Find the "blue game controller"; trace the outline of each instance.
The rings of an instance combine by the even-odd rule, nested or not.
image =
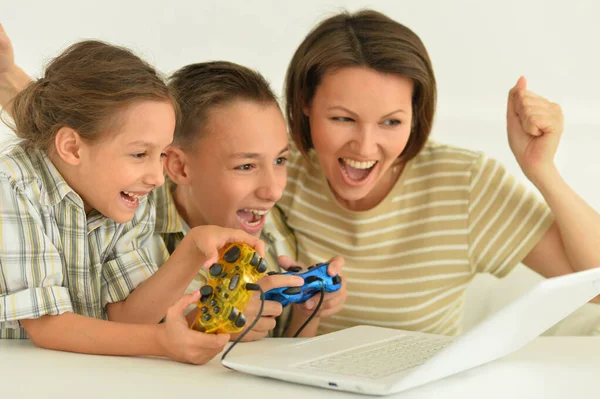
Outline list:
[[[335,292],[341,288],[342,279],[340,275],[330,276],[327,273],[328,263],[320,263],[310,267],[305,271],[299,266],[290,267],[287,272],[283,273],[270,272],[269,274],[297,275],[304,279],[304,285],[297,287],[282,287],[269,290],[264,295],[265,300],[269,300],[278,302],[284,307],[291,303],[296,303],[301,304],[305,302],[323,289],[326,292]]]

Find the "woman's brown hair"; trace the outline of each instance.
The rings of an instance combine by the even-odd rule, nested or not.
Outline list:
[[[426,142],[432,127],[436,103],[436,84],[431,62],[425,47],[417,35],[408,28],[383,14],[372,10],[365,10],[355,13],[343,12],[325,20],[315,27],[306,37],[296,51],[289,65],[285,81],[286,114],[291,134],[296,145],[305,156],[313,146],[308,118],[304,113],[304,108],[309,105],[325,74],[346,67],[367,67],[379,72],[404,76],[411,79],[414,85],[412,100],[413,112],[412,129],[407,145],[401,156],[403,160],[408,161],[419,153]]]

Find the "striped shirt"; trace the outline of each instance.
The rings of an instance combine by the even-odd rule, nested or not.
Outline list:
[[[151,242],[155,220],[154,206],[152,194],[142,199],[132,221],[121,225],[94,211],[86,215],[83,202],[79,195],[71,189],[44,152],[24,149],[17,144],[0,157],[0,338],[28,338],[19,321],[70,312],[99,319],[107,319],[106,304],[125,300],[130,292],[155,272],[156,268],[144,246]]]
[[[307,161],[296,151],[290,158],[288,170],[288,184],[283,197],[278,204],[298,243],[298,260],[308,265],[337,255],[343,256],[346,261],[343,273],[348,285],[348,299],[341,312],[321,322],[319,334],[362,324],[450,335],[459,333],[462,320],[465,290],[476,273],[490,273],[499,277],[504,276],[526,256],[552,224],[553,219],[548,207],[513,177],[497,162],[479,153],[429,142],[420,154],[406,164],[403,172],[387,197],[372,209],[362,212],[348,211],[336,200],[324,175],[320,170],[316,154],[312,150]]]
[[[173,196],[173,191],[176,187],[175,183],[165,176],[165,184],[156,190],[156,219],[155,234],[150,249],[154,260],[159,265],[165,262],[190,230],[189,226],[178,212]],[[285,235],[286,239],[281,239],[280,229],[286,229],[285,224],[281,223],[282,215],[278,215],[274,218],[268,217],[264,225],[271,231],[267,234],[262,234],[260,238],[267,244],[265,257],[268,267],[267,272],[273,271],[277,272],[281,271],[277,261],[277,256],[284,255],[296,258],[295,243],[289,239],[289,234]],[[202,287],[207,281],[207,273],[203,268],[195,277],[186,290],[186,294],[192,293]],[[282,336],[288,321],[288,308],[278,319],[274,334],[276,336]],[[279,212],[277,208],[270,212]]]

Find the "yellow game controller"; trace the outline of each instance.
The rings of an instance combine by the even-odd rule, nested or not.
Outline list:
[[[241,313],[246,309],[254,291],[258,289],[256,283],[264,274],[267,269],[267,264],[252,247],[244,243],[236,242],[223,247],[219,253],[219,261],[209,268],[209,277],[207,283],[200,289],[201,297],[196,305],[199,310],[197,315],[190,328],[207,333],[236,333],[241,331],[246,323],[246,317]]]

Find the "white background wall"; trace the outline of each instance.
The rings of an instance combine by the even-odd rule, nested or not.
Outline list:
[[[482,150],[505,163],[510,171],[523,177],[508,148],[505,130],[505,110],[507,93],[521,74],[527,76],[530,89],[564,106],[565,131],[556,163],[569,183],[596,208],[600,209],[600,62],[599,40],[600,36],[600,2],[592,0],[504,0],[500,1],[468,0],[323,1],[315,0],[280,1],[108,0],[92,2],[69,0],[22,0],[18,1],[0,0],[0,19],[14,44],[17,62],[32,76],[39,76],[44,62],[78,39],[96,38],[131,47],[167,74],[188,63],[222,59],[240,63],[258,69],[269,79],[277,93],[281,92],[286,67],[296,47],[311,27],[319,20],[343,8],[353,11],[365,7],[374,8],[407,25],[419,34],[430,52],[439,84],[439,105],[432,138],[472,149]],[[523,273],[509,277],[516,290],[522,290],[523,281],[531,281],[531,275]],[[495,289],[499,297],[506,297],[505,285]],[[480,289],[490,297],[496,296],[483,284]],[[9,130],[1,126],[0,141]]]
[[[276,92],[280,93],[287,64],[296,47],[311,27],[322,18],[344,8],[351,10],[368,7],[382,11],[410,27],[419,34],[429,50],[439,82],[439,106],[433,135],[435,139],[470,148],[483,150],[504,162],[513,173],[522,175],[506,144],[504,115],[507,92],[521,74],[528,78],[531,89],[563,106],[566,127],[557,162],[564,176],[593,206],[600,209],[600,162],[595,154],[600,148],[600,97],[600,54],[598,50],[600,3],[593,0],[506,0],[493,2],[472,0],[368,1],[321,1],[317,0],[279,1],[202,1],[108,0],[92,2],[69,0],[22,0],[1,7],[0,20],[13,40],[17,61],[31,76],[39,76],[43,63],[74,41],[84,38],[98,38],[131,47],[167,74],[188,63],[219,59],[230,60],[258,69],[270,80]],[[9,131],[2,125],[0,135]]]

